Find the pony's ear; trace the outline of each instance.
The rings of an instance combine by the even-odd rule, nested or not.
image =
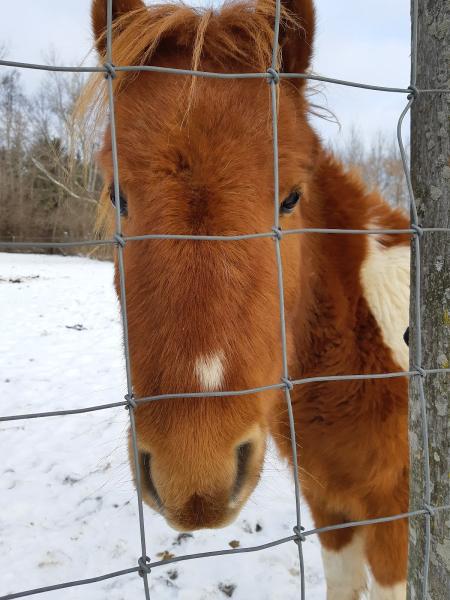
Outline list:
[[[312,55],[315,29],[315,10],[313,0],[281,0],[282,6],[294,17],[299,26],[294,28],[287,18],[286,25],[281,24],[279,38],[282,56],[282,61],[281,70],[284,72],[295,72],[302,73],[306,71],[310,65]],[[303,80],[296,80],[298,82],[302,84]]]
[[[106,48],[106,38],[105,34],[107,23],[107,0],[93,0],[91,12],[93,33],[97,49],[100,55],[103,56]],[[112,0],[112,21],[129,12],[144,8],[145,6],[143,0]]]

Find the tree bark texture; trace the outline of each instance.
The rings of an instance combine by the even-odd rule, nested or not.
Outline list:
[[[419,224],[423,227],[450,227],[450,166],[449,93],[419,93],[412,106],[411,145],[411,160],[412,182],[417,204]],[[423,368],[449,368],[450,346],[450,233],[424,233],[421,239],[421,271]],[[417,86],[418,90],[433,89],[449,89],[450,29],[450,0],[419,0]],[[449,400],[450,392],[450,375],[427,375],[424,380],[429,441],[431,490],[431,506],[437,507],[450,504]],[[431,548],[427,599],[423,600],[450,600],[450,510],[434,511],[431,520]],[[412,377],[410,388],[411,510],[423,508],[425,487],[422,421],[417,377]],[[417,516],[410,520],[408,596],[410,600],[422,600],[425,543],[425,516]],[[410,335],[411,365],[414,369],[417,331],[414,315],[415,292],[411,291],[411,324]],[[415,264],[414,241],[412,263]]]

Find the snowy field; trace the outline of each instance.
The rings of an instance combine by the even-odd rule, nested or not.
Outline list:
[[[136,565],[140,552],[136,495],[131,480],[126,451],[127,411],[121,408],[79,415],[0,423],[0,597],[17,591],[95,576]],[[1,375],[1,415],[74,408],[123,400],[125,384],[118,305],[112,285],[112,264],[73,257],[0,254]],[[298,600],[300,588],[297,551],[294,542],[260,552],[194,560],[154,569],[150,577],[152,600],[208,600],[212,599],[255,600]],[[292,534],[295,517],[293,485],[286,466],[272,452],[268,455],[261,483],[234,524],[222,530],[205,530],[181,538],[152,510],[144,508],[148,553],[152,559],[240,546],[257,545]],[[90,585],[52,592],[35,598],[98,600],[137,600],[144,597],[142,581],[136,573]],[[304,543],[308,600],[323,600],[325,591],[318,539],[313,536]],[[313,526],[307,510],[303,507],[304,526]]]

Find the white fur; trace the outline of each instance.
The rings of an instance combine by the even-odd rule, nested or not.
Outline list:
[[[223,356],[222,352],[217,354],[208,356],[201,356],[196,360],[195,367],[195,372],[201,386],[206,391],[220,390],[222,386],[224,373]]]
[[[364,542],[363,536],[357,532],[350,543],[339,551],[334,551],[328,550],[322,546],[322,555],[325,574],[327,585],[327,600],[358,600],[361,594],[366,587],[366,579],[367,577],[365,565]]]
[[[382,586],[375,581],[373,581],[372,587],[370,595],[370,600],[406,600],[406,582],[397,583],[392,586]]]
[[[409,324],[410,246],[395,246],[388,248],[383,247],[378,240],[376,235],[369,235],[369,253],[361,269],[361,281],[367,302],[382,332],[384,342],[391,350],[393,358],[403,370],[408,370],[409,364],[409,350],[403,339],[403,335]]]

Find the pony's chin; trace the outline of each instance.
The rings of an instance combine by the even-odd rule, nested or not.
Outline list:
[[[156,504],[153,499],[144,493],[143,497],[144,503],[148,506],[155,512],[164,518],[168,525],[175,530],[181,532],[190,532],[203,529],[218,529],[223,528],[231,524],[237,517],[244,505],[245,501],[229,503],[228,507],[223,510],[218,511],[217,509],[206,510],[198,512],[194,512],[190,510],[171,510]]]
[[[231,524],[236,518],[241,509],[236,509],[231,511],[225,515],[214,519],[208,519],[202,522],[197,518],[192,519],[188,517],[184,518],[171,518],[167,515],[163,515],[170,527],[179,532],[185,533],[205,529],[219,529],[224,528]]]

